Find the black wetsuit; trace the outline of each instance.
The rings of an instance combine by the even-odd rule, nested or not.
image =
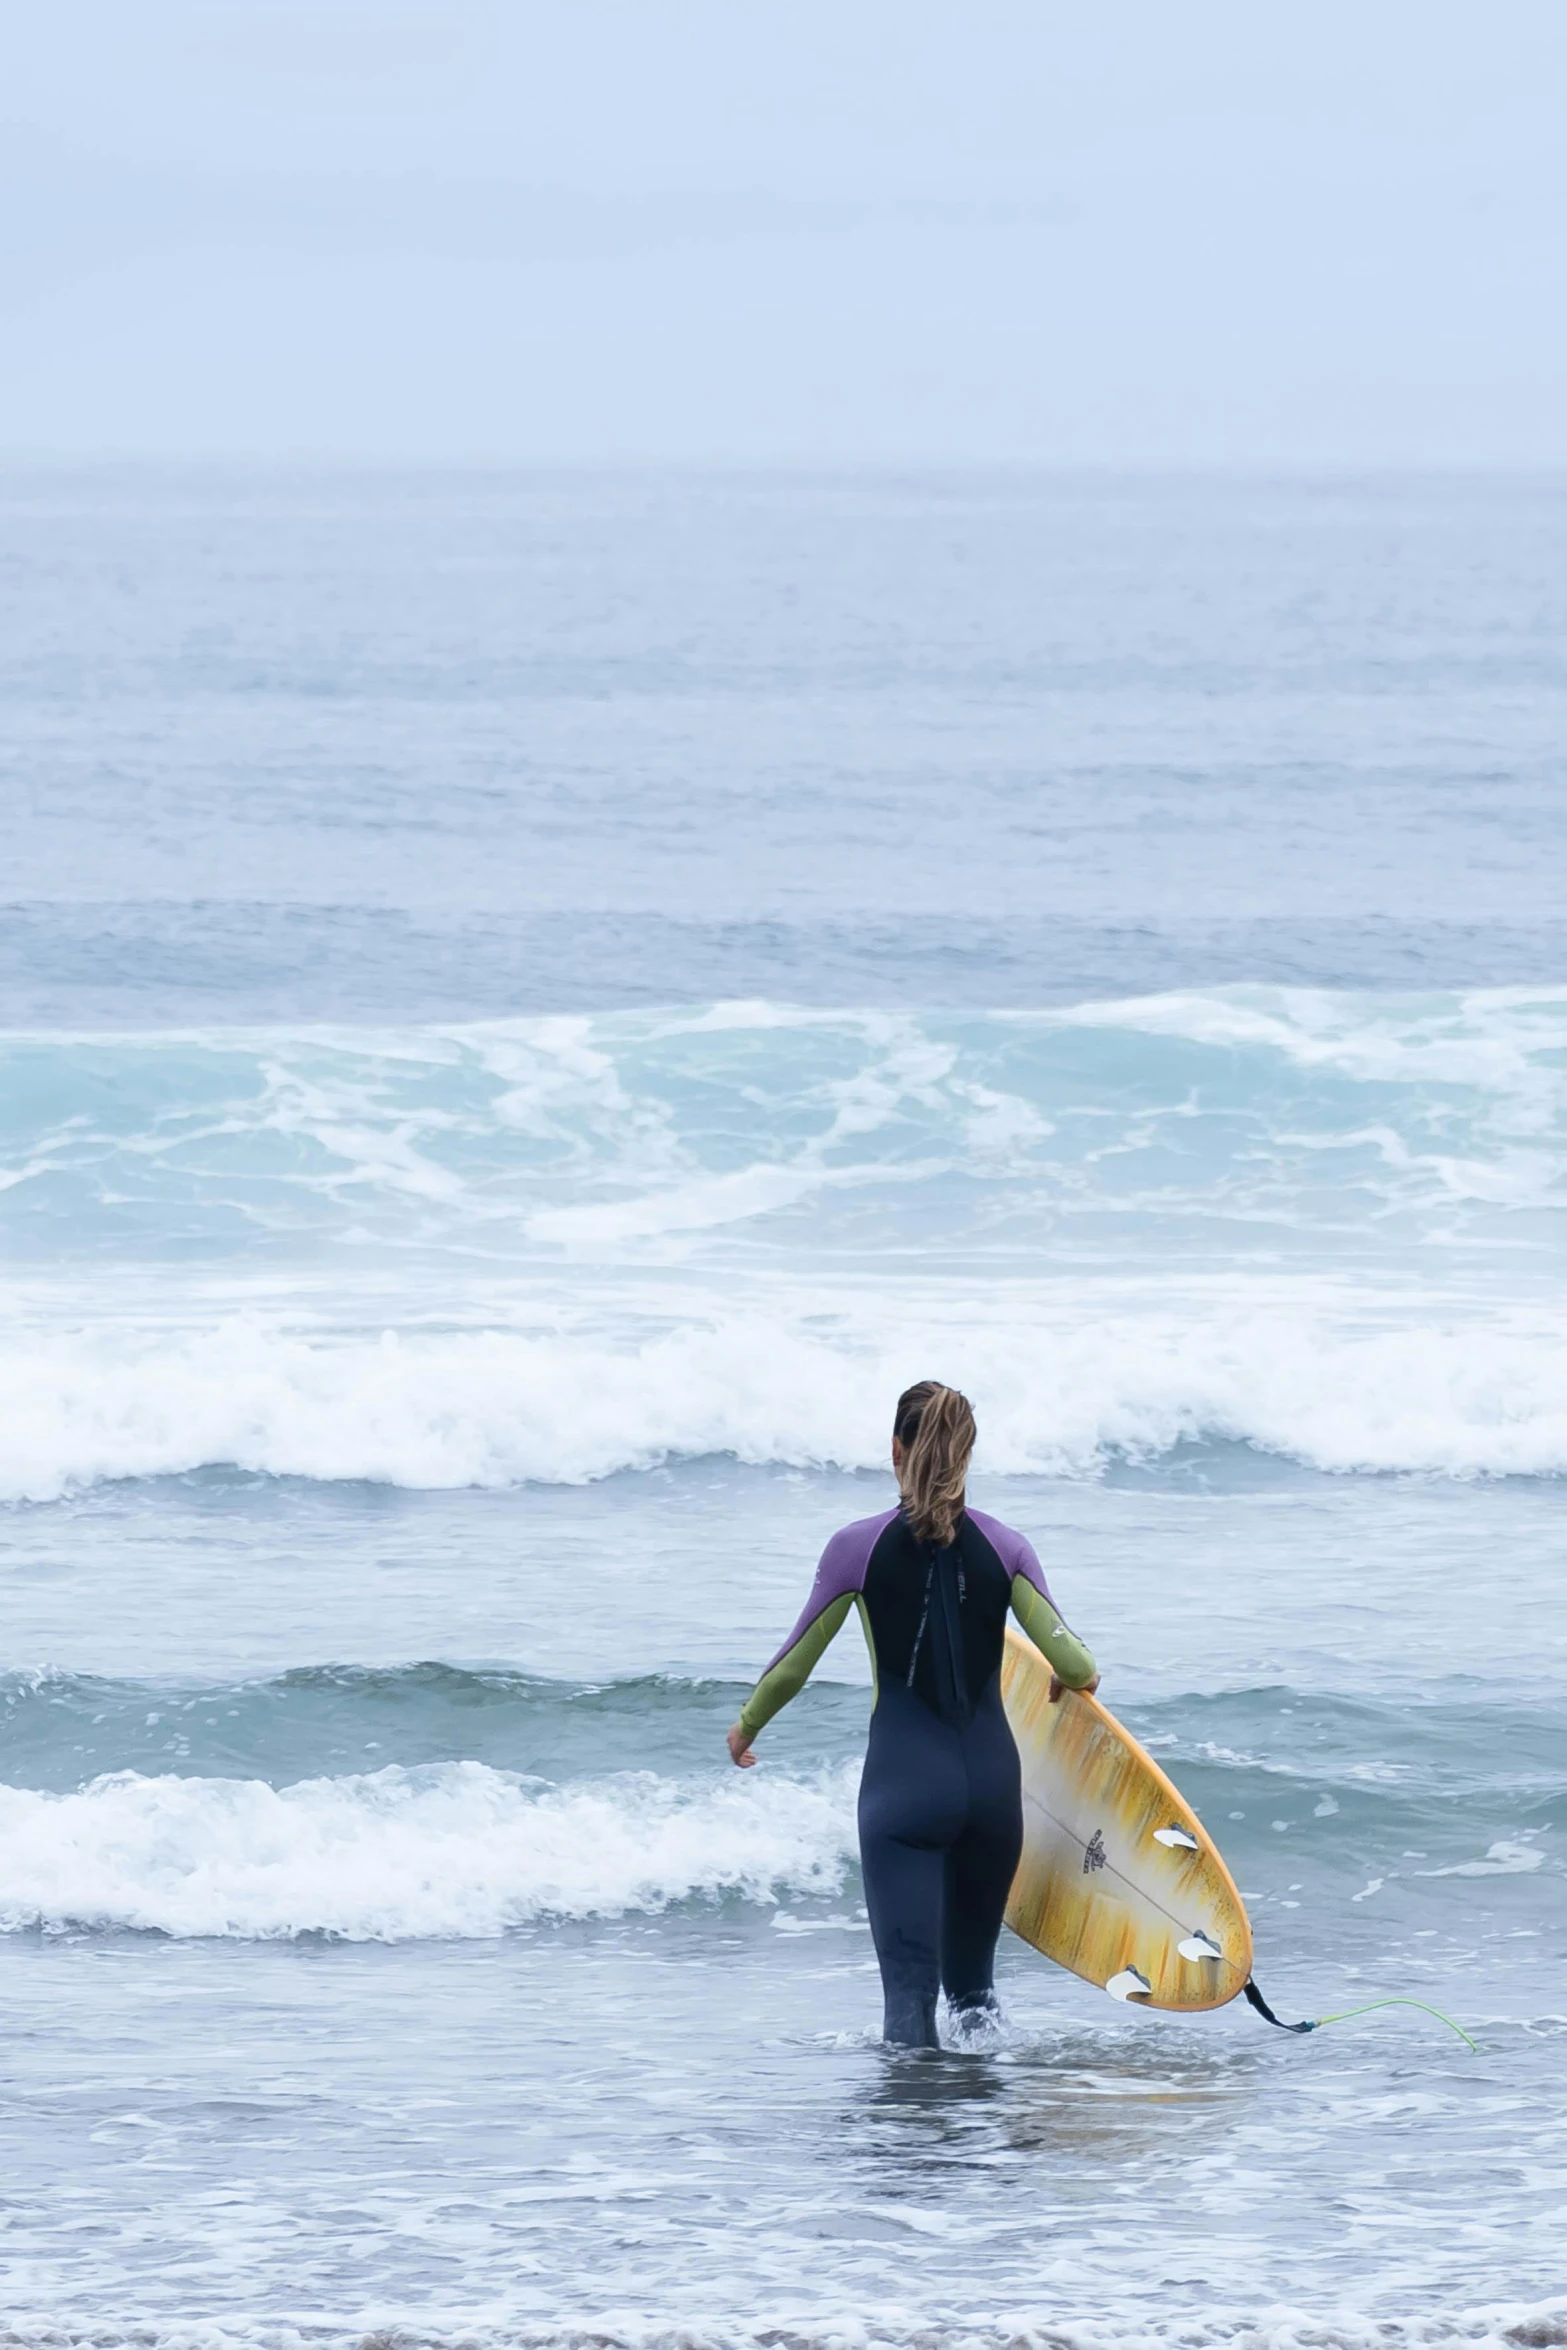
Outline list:
[[[1053,1609],[1036,1556],[1025,1538],[982,1513],[965,1511],[953,1543],[942,1550],[916,1540],[900,1510],[844,1529],[826,1548],[805,1613],[741,1712],[742,1725],[753,1735],[798,1689],[853,1605],[860,1609],[877,1687],[857,1816],[867,1909],[884,1984],[886,2038],[905,2044],[935,2047],[938,1988],[960,2015],[994,2008],[993,1957],[1022,1841],[1020,1765],[999,1693],[1003,1638],[1009,1608],[1070,1686],[1093,1679],[1093,1660]]]

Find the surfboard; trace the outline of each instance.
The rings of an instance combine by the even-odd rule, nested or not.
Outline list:
[[[1115,1997],[1143,2006],[1195,2012],[1224,2005],[1242,1990],[1252,1970],[1252,1934],[1245,1907],[1222,1858],[1196,1815],[1152,1758],[1095,1697],[1070,1691],[1050,1704],[1051,1667],[1037,1649],[1008,1626],[1002,1670],[1003,1701],[1023,1762],[1024,1847],[1006,1911],[1006,1924],[1044,1955]]]

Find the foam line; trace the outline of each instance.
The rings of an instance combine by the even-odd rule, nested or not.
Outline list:
[[[248,1313],[188,1333],[99,1327],[12,1338],[0,1362],[0,1499],[47,1500],[94,1482],[185,1473],[213,1464],[326,1481],[368,1480],[425,1489],[584,1482],[674,1459],[726,1454],[746,1463],[860,1469],[882,1465],[886,1403],[915,1357],[933,1352],[979,1404],[986,1473],[1094,1476],[1114,1457],[1153,1460],[1192,1440],[1236,1440],[1327,1472],[1417,1472],[1459,1476],[1554,1475],[1567,1471],[1567,1359],[1551,1312],[1477,1315],[1413,1301],[1361,1299],[1339,1316],[1309,1299],[1252,1305],[1238,1289],[1162,1309],[1095,1311],[1091,1292],[1058,1301],[1055,1328],[1036,1310],[1027,1321],[867,1309],[825,1335],[799,1318],[724,1309],[655,1336],[489,1329],[354,1338],[270,1326]]]
[[[686,1900],[731,1898],[769,1904],[781,1894],[834,1894],[854,1854],[853,1768],[804,1780],[770,1772],[693,1785],[642,1773],[554,1790],[471,1761],[300,1782],[277,1791],[260,1781],[111,1775],[66,1796],[0,1786],[0,1929],[149,1930],[180,1938],[284,1939],[306,1934],[385,1943],[432,1937],[487,1938],[542,1921],[660,1912]]]

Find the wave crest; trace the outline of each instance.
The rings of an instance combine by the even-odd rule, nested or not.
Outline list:
[[[1567,1470],[1567,1365],[1554,1316],[1520,1309],[1497,1317],[1364,1296],[1342,1311],[1303,1289],[1269,1302],[1240,1294],[1110,1312],[1086,1284],[1077,1298],[1015,1303],[1010,1320],[955,1315],[949,1301],[838,1318],[825,1335],[805,1315],[721,1314],[643,1339],[499,1329],[337,1340],[268,1327],[245,1315],[190,1334],[122,1336],[111,1330],[53,1335],[0,1360],[0,1498],[51,1501],[74,1487],[230,1465],[262,1474],[435,1489],[587,1481],[676,1459],[727,1454],[744,1463],[865,1469],[883,1465],[887,1400],[930,1357],[974,1395],[982,1422],[982,1468],[993,1474],[1095,1475],[1113,1457],[1153,1460],[1193,1441],[1232,1440],[1327,1471],[1551,1476]]]
[[[0,1930],[148,1930],[179,1938],[285,1939],[312,1933],[352,1941],[493,1937],[538,1921],[659,1912],[688,1899],[735,1897],[758,1903],[839,1890],[854,1851],[853,1768],[803,1779],[771,1773],[701,1787],[643,1773],[555,1790],[471,1761],[303,1782],[277,1790],[261,1781],[112,1775],[65,1796],[0,1786]]]

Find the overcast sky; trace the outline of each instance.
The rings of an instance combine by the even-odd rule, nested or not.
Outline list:
[[[1567,4],[1562,0],[1314,0],[1309,8],[1178,0],[557,0],[14,0],[0,64],[5,232],[0,244],[0,453],[516,461],[1567,464]]]

